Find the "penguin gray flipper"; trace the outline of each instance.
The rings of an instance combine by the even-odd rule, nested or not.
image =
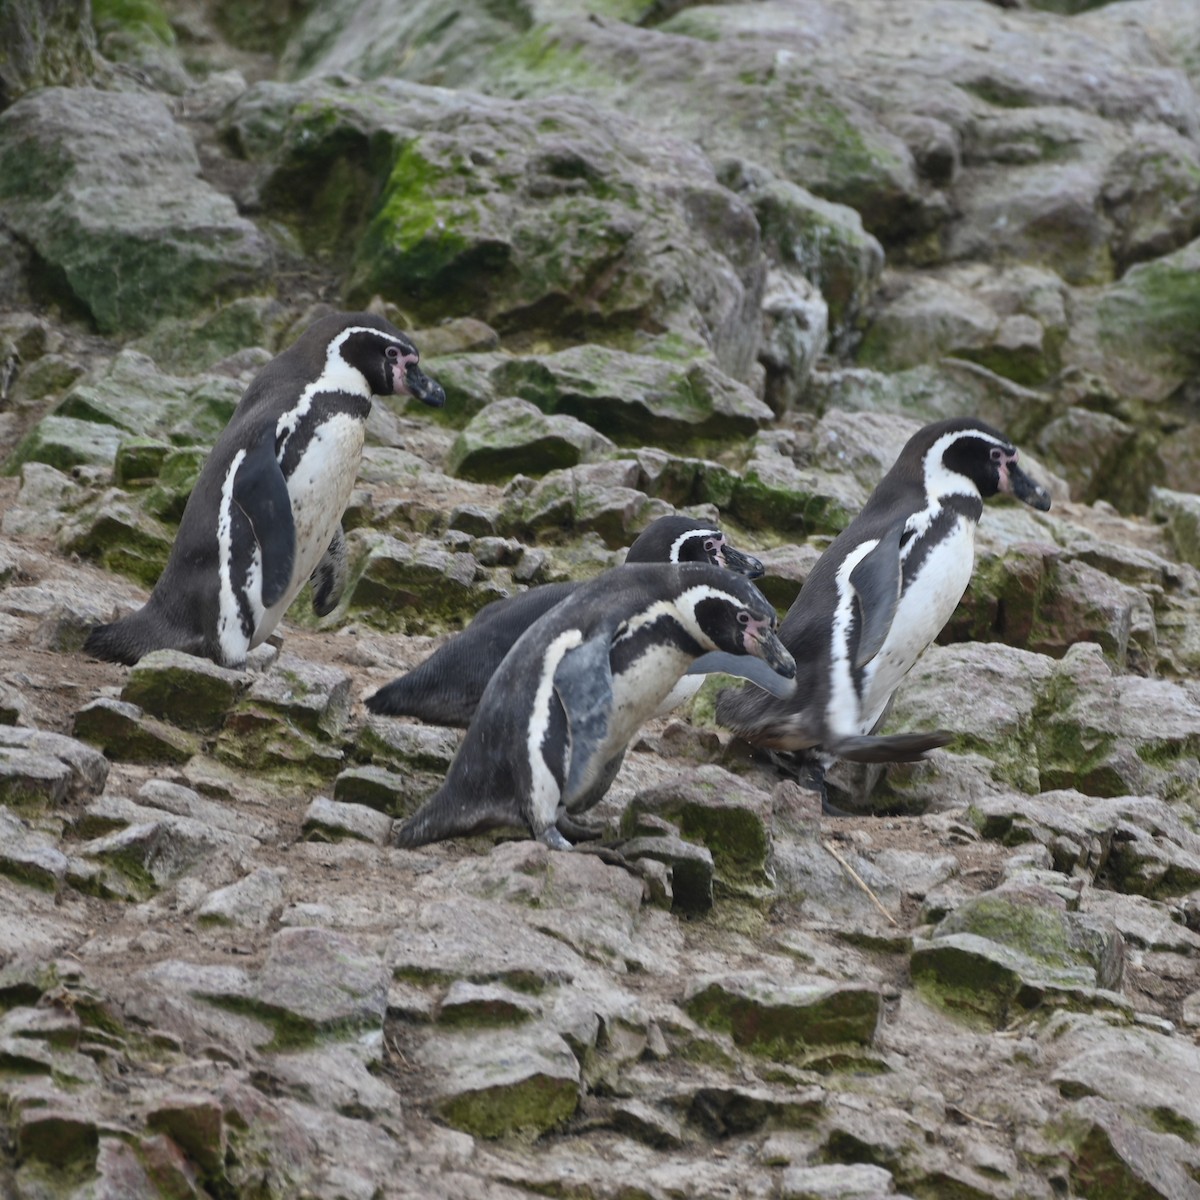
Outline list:
[[[746,655],[741,656],[722,651],[711,651],[696,659],[685,674],[698,675],[714,673],[723,673],[745,678],[777,698],[787,699],[795,693],[797,685],[796,677],[785,679],[761,659]]]
[[[296,546],[296,531],[287,483],[276,457],[274,427],[266,426],[236,469],[233,481],[231,510],[235,524],[239,523],[237,513],[248,524],[250,533],[261,554],[261,601],[264,608],[270,608],[285,595],[290,584],[295,564]]]
[[[613,700],[613,684],[610,660],[611,632],[606,630],[566,652],[554,672],[554,687],[567,716],[569,741],[567,770],[562,789],[562,804],[569,810],[576,809],[579,799],[590,791],[605,764],[597,761],[598,754],[608,734]]]
[[[336,608],[344,590],[348,574],[348,552],[343,529],[339,524],[329,546],[315,567],[310,577],[313,607],[318,616],[325,617]]]
[[[850,572],[849,580],[858,600],[860,628],[854,663],[856,669],[861,669],[879,653],[890,631],[899,603],[902,587],[902,570],[900,558],[900,541],[905,522],[901,520],[893,524],[879,540],[877,545],[860,560]]]
[[[874,735],[849,736],[837,740],[825,742],[823,748],[843,759],[866,763],[912,762],[922,760],[929,751],[947,745],[955,735],[947,730],[928,731],[878,736]]]

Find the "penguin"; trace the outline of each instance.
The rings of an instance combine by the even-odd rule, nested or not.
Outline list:
[[[346,579],[346,549],[340,522],[358,471],[372,395],[408,395],[436,408],[445,403],[444,389],[420,370],[418,351],[409,338],[385,320],[368,313],[334,313],[317,321],[255,376],[207,459],[187,503],[168,561],[145,606],[128,617],[92,629],[83,649],[96,657],[132,665],[151,650],[170,647],[235,668],[270,635],[306,580],[312,579],[314,609],[323,616],[335,607]]]
[[[1003,493],[1043,512],[1050,508],[1050,495],[1018,466],[1016,448],[1003,434],[976,419],[956,418],[927,425],[910,438],[859,514],[821,556],[780,626],[780,637],[800,665],[794,694],[784,700],[753,686],[719,692],[715,719],[752,745],[775,751],[803,751],[862,762],[915,761],[951,739],[946,730],[881,736],[876,733],[903,678],[947,622],[966,589],[973,570],[975,533],[985,499]]]
[[[394,827],[394,843],[406,848],[499,826],[519,825],[554,849],[571,849],[559,826],[597,803],[614,779],[629,742],[679,678],[698,659],[712,655],[719,670],[744,672],[785,695],[795,674],[795,663],[776,635],[777,614],[750,580],[710,564],[639,564],[616,567],[579,587],[523,632],[492,677],[441,788],[411,818]]]
[[[469,725],[489,680],[517,639],[531,624],[581,586],[576,581],[535,587],[515,596],[497,600],[484,607],[464,631],[444,644],[419,666],[376,691],[364,701],[371,712],[382,715],[415,717],[428,723],[465,728]],[[721,530],[708,523],[673,514],[656,519],[638,537],[627,551],[626,564],[708,562],[753,579],[765,573],[761,561],[730,546]],[[669,697],[672,708],[696,691],[703,679],[680,680],[680,695]]]

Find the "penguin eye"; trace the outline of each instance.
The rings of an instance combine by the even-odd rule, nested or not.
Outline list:
[[[993,447],[990,453],[990,457],[993,462],[998,463],[1002,461],[1004,457],[1004,451],[999,447]]]
[[[385,355],[390,362],[396,362],[400,356],[399,348],[394,345],[390,345],[386,348]]]
[[[743,609],[738,612],[736,620],[739,624],[744,627],[749,625],[751,621],[751,614],[747,611]]]
[[[705,552],[711,555],[716,553],[719,547],[719,543],[714,539],[705,539],[704,546]]]

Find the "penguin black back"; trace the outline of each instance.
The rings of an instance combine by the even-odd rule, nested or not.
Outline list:
[[[467,727],[490,679],[518,638],[539,618],[574,592],[581,585],[571,582],[538,586],[518,595],[495,601],[483,608],[465,630],[445,643],[419,666],[375,692],[365,702],[369,711],[382,715],[411,716],[432,724]],[[760,561],[734,548],[713,524],[673,514],[656,520],[636,539],[627,552],[626,564],[696,562],[711,563],[754,579],[764,573]]]

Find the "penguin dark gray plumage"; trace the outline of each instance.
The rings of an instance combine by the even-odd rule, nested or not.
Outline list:
[[[630,740],[684,672],[699,659],[714,656],[720,670],[733,671],[741,664],[761,682],[770,674],[782,691],[788,688],[796,666],[775,634],[776,612],[749,580],[709,564],[619,566],[578,588],[526,630],[493,675],[443,785],[414,816],[395,829],[395,842],[406,848],[504,825],[524,826],[553,848],[571,847],[556,825],[560,818],[584,812],[603,796],[616,774]]]
[[[485,606],[463,632],[448,641],[417,667],[377,691],[365,701],[368,709],[377,714],[414,717],[429,723],[461,727],[469,725],[490,678],[519,637],[535,621],[582,586],[576,582],[543,585]],[[627,552],[626,564],[649,563],[709,562],[753,579],[763,575],[762,562],[732,547],[713,524],[674,514],[656,520],[636,539]],[[698,680],[685,692],[693,692],[702,681]]]
[[[147,603],[131,616],[91,630],[84,649],[97,657],[130,664],[154,649],[173,648],[230,666],[241,665],[250,649],[266,640],[310,575],[316,612],[323,616],[335,607],[345,581],[346,552],[340,522],[357,474],[372,395],[407,394],[435,407],[445,403],[444,390],[419,369],[417,349],[403,333],[383,319],[367,313],[337,313],[319,320],[256,375],[207,459],[186,506],[168,562]]]
[[[716,705],[716,719],[748,742],[768,749],[790,751],[817,750],[842,758],[865,762],[912,761],[951,739],[945,731],[875,736],[899,683],[949,619],[969,583],[974,563],[974,537],[985,499],[1002,492],[1044,512],[1050,507],[1050,495],[1017,466],[1017,450],[1002,434],[979,421],[964,418],[939,421],[920,429],[907,443],[862,510],[821,556],[780,626],[780,636],[798,663],[797,689],[790,698],[780,699],[752,686],[721,691]]]

